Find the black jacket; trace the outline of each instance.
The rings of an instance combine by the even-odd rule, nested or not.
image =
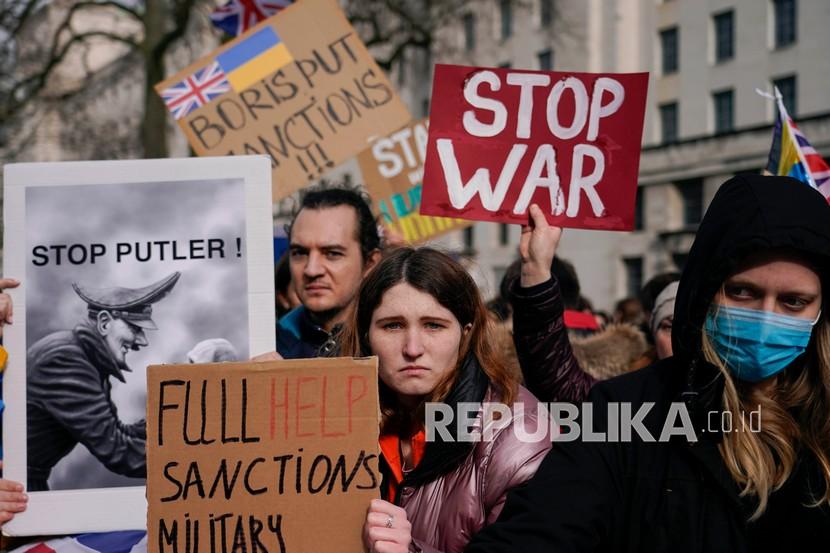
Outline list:
[[[144,420],[129,425],[121,421],[111,397],[110,375],[124,381],[123,371],[128,369],[114,358],[100,334],[88,325],[81,324],[72,330],[54,332],[37,341],[28,351],[27,370],[27,444],[28,491],[48,490],[47,481],[53,467],[79,443],[83,444],[97,459],[113,472],[131,477],[146,477],[145,441],[146,431]]]
[[[289,312],[277,322],[276,331],[276,350],[285,359],[300,359],[330,356],[336,347],[335,337],[339,331],[339,325],[330,333],[314,323],[310,318],[304,306],[300,306]]]
[[[830,543],[830,507],[805,507],[811,500],[810,489],[822,494],[825,486],[815,457],[802,447],[795,471],[782,489],[771,494],[768,508],[756,522],[747,522],[757,503],[751,498],[741,496],[719,453],[723,380],[716,368],[701,361],[700,332],[708,308],[718,287],[747,253],[770,248],[796,249],[810,256],[820,267],[822,282],[830,273],[825,262],[830,251],[830,208],[820,194],[796,180],[776,177],[739,176],[722,185],[702,222],[682,277],[675,310],[673,341],[675,356],[643,370],[596,384],[589,395],[596,431],[608,431],[608,403],[630,402],[633,414],[647,403],[654,404],[642,424],[656,439],[668,424],[675,428],[683,427],[677,408],[683,406],[697,442],[676,434],[668,442],[654,443],[636,439],[630,442],[557,442],[532,481],[509,496],[500,520],[477,535],[467,550],[474,553],[587,551],[664,552],[827,551]],[[803,370],[803,360],[797,360],[787,371]]]

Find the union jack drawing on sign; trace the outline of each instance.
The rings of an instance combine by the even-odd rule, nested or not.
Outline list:
[[[179,119],[216,98],[230,91],[231,87],[223,71],[217,62],[213,63],[197,71],[182,81],[162,91],[161,95],[164,102],[175,119]]]
[[[292,0],[230,0],[225,4],[217,8],[211,13],[210,18],[214,25],[232,36],[240,35],[258,23],[278,12],[292,3]]]

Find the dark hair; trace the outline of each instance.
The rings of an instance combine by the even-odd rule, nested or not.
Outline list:
[[[370,253],[381,248],[381,242],[377,222],[370,209],[368,197],[355,189],[343,187],[323,188],[316,187],[308,189],[302,196],[299,207],[295,213],[290,224],[286,225],[286,232],[290,240],[293,225],[302,209],[312,209],[316,210],[341,206],[349,206],[354,208],[357,218],[357,233],[355,237],[360,246],[363,261],[368,260]]]
[[[277,263],[275,267],[275,273],[274,278],[276,295],[281,293],[285,296],[291,283],[291,277],[289,259],[289,253],[287,250]],[[278,299],[275,306],[277,319],[281,318],[292,309],[284,307]]]
[[[512,317],[511,291],[514,284],[520,279],[521,273],[521,259],[516,259],[507,267],[499,285],[499,294],[486,304],[488,310],[496,317],[498,321],[506,321]]]
[[[509,300],[511,296],[511,291],[514,284],[521,276],[521,259],[516,259],[508,266],[501,280],[499,289],[500,291],[500,297],[505,300]]]
[[[286,293],[291,281],[291,277],[289,261],[289,252],[285,252],[278,261],[275,270],[275,291]]]
[[[640,302],[645,313],[649,313],[653,310],[655,301],[657,297],[668,284],[680,280],[680,272],[669,272],[661,273],[653,277],[643,285],[639,295]]]
[[[568,261],[555,256],[551,264],[551,272],[558,282],[561,292],[564,305],[566,309],[575,310],[579,310],[580,306],[580,286],[575,267]]]
[[[346,326],[341,337],[341,354],[347,356],[366,356],[372,354],[368,338],[372,315],[380,304],[386,291],[400,283],[407,283],[416,289],[429,294],[440,304],[449,310],[463,327],[470,325],[460,344],[458,364],[445,381],[438,384],[428,401],[441,401],[447,396],[455,382],[461,365],[468,354],[473,354],[499,395],[502,402],[512,404],[518,384],[507,368],[495,345],[493,322],[488,315],[476,284],[463,267],[447,255],[431,248],[419,248],[403,247],[397,249],[382,259],[364,280],[358,293],[350,324]],[[394,404],[381,384],[381,404],[385,419],[394,414]]]

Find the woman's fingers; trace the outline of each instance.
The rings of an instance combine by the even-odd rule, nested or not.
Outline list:
[[[275,351],[260,354],[251,358],[251,361],[255,362],[270,361],[279,360],[283,360],[283,357]]]
[[[532,204],[529,209],[529,213],[532,226],[536,229],[545,230],[550,226],[547,221],[546,217],[540,207],[536,204]]]
[[[373,499],[370,504],[369,513],[382,513],[406,520],[406,514],[405,510],[389,502],[379,499]]]

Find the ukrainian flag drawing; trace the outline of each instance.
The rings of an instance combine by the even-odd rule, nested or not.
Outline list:
[[[248,88],[261,79],[273,73],[293,60],[292,55],[271,26],[265,26],[217,56],[216,60],[224,72],[234,91],[240,92]]]

